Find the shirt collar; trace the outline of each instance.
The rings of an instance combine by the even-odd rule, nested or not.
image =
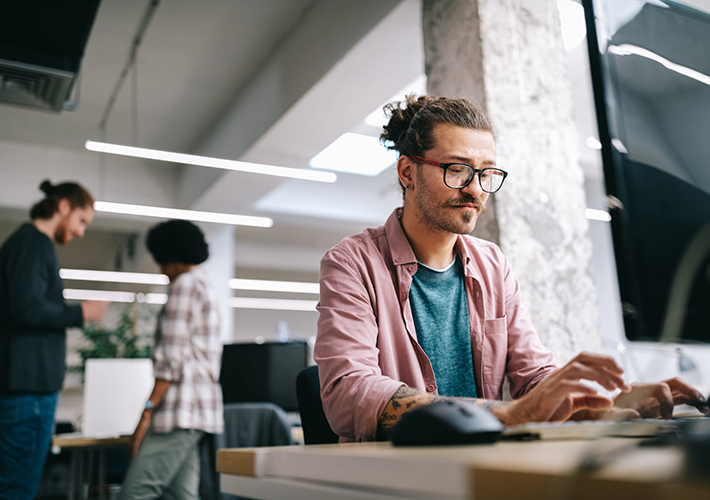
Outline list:
[[[394,210],[385,223],[386,234],[389,242],[390,250],[392,259],[395,265],[402,265],[416,263],[417,259],[405,234],[401,224],[402,206]]]
[[[403,208],[399,207],[394,210],[385,223],[385,228],[390,247],[392,259],[395,265],[401,265],[417,263],[417,259],[405,234],[401,224],[401,219]],[[455,245],[455,248],[462,261],[465,275],[478,279],[479,275],[474,266],[474,262],[467,246],[464,242],[464,236],[458,235]]]

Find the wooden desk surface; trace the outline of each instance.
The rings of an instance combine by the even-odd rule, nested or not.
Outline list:
[[[684,475],[683,451],[675,446],[638,448],[636,439],[620,438],[607,438],[594,441],[569,441],[503,442],[493,445],[473,446],[397,448],[388,443],[374,443],[217,450],[217,470],[224,474],[264,479],[281,479],[334,484],[342,487],[371,488],[413,498],[453,498],[500,499],[521,497],[526,499],[575,498],[583,499],[602,498],[646,499],[653,498],[710,498],[710,478],[701,479]],[[588,456],[606,457],[594,471],[585,474],[578,471],[579,464]]]
[[[52,445],[64,448],[106,447],[113,446],[129,446],[131,436],[99,437],[85,436],[79,433],[71,433],[69,434],[60,434],[53,437],[52,441]]]

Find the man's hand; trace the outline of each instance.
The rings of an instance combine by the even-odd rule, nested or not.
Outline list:
[[[85,322],[90,322],[101,321],[105,314],[109,302],[101,301],[83,301],[81,305],[83,317]]]
[[[141,444],[146,435],[151,423],[153,411],[149,410],[142,411],[143,412],[130,441],[130,458],[133,459],[137,456]]]
[[[614,407],[618,408],[635,410],[643,418],[658,418],[671,419],[674,405],[683,404],[691,404],[704,414],[710,414],[710,409],[706,400],[702,394],[680,378],[673,378],[657,383],[633,383],[629,392],[619,394],[614,399]]]
[[[594,389],[582,383],[581,379],[595,381],[610,391],[620,388],[624,391],[630,390],[622,378],[623,370],[612,357],[582,352],[566,365],[552,373],[522,398],[511,402],[506,407],[493,408],[493,413],[506,425],[514,425],[528,422],[559,421],[567,420],[573,413],[583,409],[602,410],[612,407],[613,403],[609,398],[598,395]]]

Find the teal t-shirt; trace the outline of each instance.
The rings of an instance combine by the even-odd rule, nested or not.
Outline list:
[[[411,285],[410,296],[411,305],[418,341],[431,361],[438,389],[440,395],[454,397],[477,397],[473,368],[468,305],[465,286],[463,267],[457,254],[450,266],[443,270],[436,270],[419,263]]]

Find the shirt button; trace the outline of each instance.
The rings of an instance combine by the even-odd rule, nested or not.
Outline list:
[[[407,265],[407,269],[410,271],[413,271],[415,266],[414,265],[410,265],[408,267]]]
[[[427,387],[427,391],[430,392],[434,392],[435,388],[435,386],[434,385],[430,385]]]
[[[407,299],[407,295],[406,293],[402,293],[401,296],[401,300],[404,301]]]

